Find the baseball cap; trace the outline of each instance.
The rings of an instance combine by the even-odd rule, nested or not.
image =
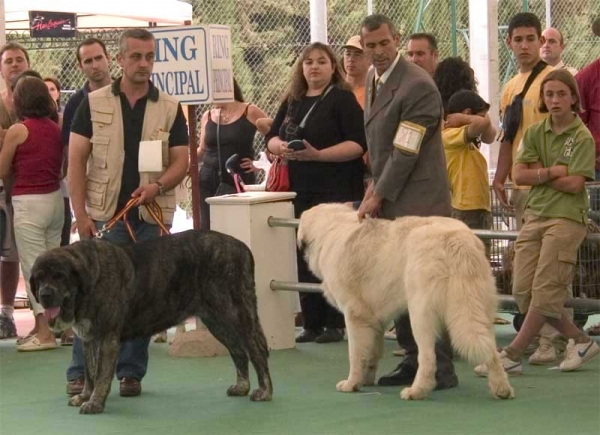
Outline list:
[[[344,49],[348,48],[352,48],[357,49],[361,51],[363,51],[363,49],[361,43],[360,36],[358,35],[353,35],[342,48]]]
[[[448,102],[447,109],[447,114],[458,113],[462,112],[467,109],[471,109],[472,113],[477,113],[483,110],[488,110],[491,106],[475,92],[468,90],[461,90],[452,95]]]

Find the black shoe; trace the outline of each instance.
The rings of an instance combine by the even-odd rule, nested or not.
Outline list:
[[[67,395],[72,396],[74,396],[82,393],[84,388],[85,383],[85,379],[83,378],[78,378],[72,381],[68,381],[67,385],[66,390]]]
[[[321,330],[306,329],[302,329],[304,330],[295,338],[296,343],[301,343],[314,342],[317,337],[321,334]]]
[[[458,379],[455,373],[447,374],[448,373],[441,374],[438,372],[436,372],[436,386],[435,390],[442,390],[454,388],[458,386]]]
[[[344,336],[343,329],[331,328],[325,328],[324,332],[317,337],[314,341],[317,343],[327,343],[338,342],[343,341]]]
[[[141,381],[135,378],[124,377],[120,381],[120,396],[125,397],[135,397],[140,395],[142,390]]]
[[[416,374],[417,369],[413,364],[407,363],[403,361],[391,372],[379,378],[378,385],[383,386],[388,386],[411,385],[414,381]]]

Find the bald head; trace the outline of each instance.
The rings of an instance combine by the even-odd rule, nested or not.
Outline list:
[[[562,60],[562,55],[565,47],[562,33],[556,28],[549,27],[542,32],[543,44],[540,49],[540,57],[547,63],[552,66],[554,66]]]

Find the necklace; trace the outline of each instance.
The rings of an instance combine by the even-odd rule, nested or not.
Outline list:
[[[232,114],[232,111],[224,109],[223,107],[219,108],[218,107],[219,113],[219,122],[222,124],[228,124]]]

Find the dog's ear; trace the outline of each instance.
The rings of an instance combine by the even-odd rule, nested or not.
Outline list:
[[[39,301],[37,291],[37,284],[33,274],[32,273],[29,282],[30,286],[30,290],[34,297],[37,303],[39,303]]]

